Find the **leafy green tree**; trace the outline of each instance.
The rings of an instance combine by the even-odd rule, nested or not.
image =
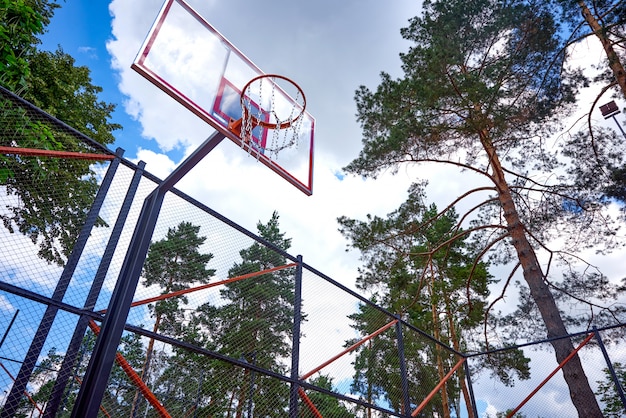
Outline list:
[[[597,393],[605,406],[603,410],[604,416],[607,418],[616,418],[623,417],[626,410],[626,407],[623,403],[616,388],[616,384],[612,377],[608,368],[604,368],[605,380],[597,382],[598,386]],[[623,391],[626,384],[626,369],[622,363],[615,363],[613,367]]]
[[[294,294],[293,269],[285,269],[252,278],[233,282],[225,285],[219,292],[226,302],[222,306],[216,307],[206,305],[202,307],[202,312],[211,312],[210,316],[204,315],[206,325],[215,331],[215,342],[220,352],[277,373],[286,373],[285,360],[289,358],[293,328]],[[288,403],[289,387],[278,379],[265,378],[247,368],[230,379],[231,388],[228,392],[235,402],[235,417],[241,418],[249,407],[253,406],[254,416],[281,417],[285,415],[285,408]],[[287,264],[285,256],[271,248],[255,241],[251,246],[240,251],[241,261],[235,263],[228,273],[229,277],[235,277],[250,273],[257,272]],[[285,233],[280,231],[278,214],[274,212],[266,224],[259,222],[257,228],[259,236],[282,250],[290,249],[291,239],[285,237]],[[252,392],[252,400],[248,397]]]
[[[469,232],[460,228],[455,209],[440,214],[435,205],[426,206],[420,184],[411,187],[407,201],[385,219],[369,215],[366,222],[340,217],[341,231],[362,254],[364,265],[357,280],[358,287],[375,295],[378,301],[388,310],[405,316],[410,323],[431,334],[434,338],[459,351],[480,351],[484,346],[472,346],[468,341],[475,341],[487,312],[488,285],[493,281],[485,263],[476,260],[476,254],[468,241]],[[363,348],[357,360],[357,380],[353,389],[362,394],[368,393],[368,398],[379,389],[387,396],[386,400],[398,410],[402,406],[400,382],[386,379],[380,384],[371,385],[370,378],[378,379],[391,369],[389,362],[397,351],[394,343],[395,335],[391,332],[386,343],[386,335]],[[414,389],[436,384],[459,359],[441,347],[408,332],[404,337],[406,348],[412,355],[406,355]],[[430,403],[433,413],[448,417],[459,413],[461,392],[467,405],[471,405],[468,389],[465,384],[463,373],[458,373],[455,378],[447,383],[439,398]],[[528,379],[528,361],[520,351],[511,351],[497,362],[484,362],[483,367],[488,368],[506,384],[511,384],[513,375]],[[380,316],[371,308],[361,307],[361,311],[351,317],[362,335],[366,335],[382,325]],[[423,358],[429,358],[431,380],[424,386],[426,370]],[[422,393],[412,393],[412,399],[419,399]],[[392,392],[396,393],[395,399],[389,399]]]
[[[63,356],[53,346],[41,361],[33,373],[31,383],[36,388],[31,395],[32,401],[36,403],[37,407],[27,398],[22,399],[20,408],[16,416],[25,417],[33,416],[37,408],[44,410],[52,391],[58,370],[63,360]],[[135,392],[135,388],[121,368],[117,367],[113,370],[108,382],[102,409],[112,416],[127,416],[130,411],[130,406]],[[79,352],[81,353],[72,371],[72,379],[68,385],[63,396],[61,407],[55,416],[59,418],[69,418],[81,383],[80,377],[84,375],[91,354],[95,345],[96,336],[88,330],[83,339]],[[124,335],[118,348],[119,351],[134,369],[139,369],[142,365],[145,354],[140,337],[135,334],[129,333]]]
[[[113,370],[109,379],[107,397],[112,400],[112,404],[116,411],[113,411],[112,416],[130,416],[132,404],[136,389],[135,385],[124,371],[120,367],[116,366]],[[131,333],[123,334],[121,343],[118,350],[134,370],[141,370],[146,356],[146,350],[139,335]]]
[[[0,83],[79,131],[104,145],[112,143],[114,139],[112,132],[120,128],[119,124],[110,122],[115,106],[98,100],[102,88],[92,84],[88,67],[76,67],[74,59],[60,49],[54,53],[38,50],[37,45],[58,4],[44,0],[2,0],[0,11],[0,39],[9,38],[9,42],[0,42]],[[98,188],[96,175],[91,162],[85,160],[1,155],[0,160],[0,186],[4,186],[6,194],[15,196],[20,204],[6,204],[6,210],[0,216],[5,227],[12,232],[19,231],[39,246],[39,256],[48,261],[62,265],[71,251]],[[40,115],[31,114],[10,100],[0,100],[0,145],[14,147],[80,152],[91,151],[90,147],[74,135],[49,123]],[[106,225],[100,218],[96,225]]]
[[[45,1],[13,0],[0,0],[0,84],[14,91],[19,91],[27,86],[27,78],[31,73],[28,62],[28,57],[36,51],[36,46],[41,41],[36,37],[43,34],[58,4]]]
[[[509,418],[509,415],[512,410],[508,410],[504,412],[497,412],[495,418]],[[520,413],[516,413],[516,414],[511,417],[514,418],[527,418],[526,415],[524,415]],[[486,418],[490,418],[489,416]]]
[[[213,256],[209,253],[201,253],[200,248],[207,238],[199,235],[200,227],[194,225],[189,222],[184,221],[174,228],[169,228],[165,238],[152,243],[149,249],[143,269],[143,278],[142,285],[147,286],[158,286],[163,295],[187,289],[197,285],[208,283],[215,273],[214,269],[206,268]],[[152,331],[174,336],[181,335],[185,318],[181,305],[188,304],[188,298],[183,295],[163,299],[149,306],[155,321]],[[150,366],[154,351],[154,339],[150,339],[146,351],[145,361],[142,368],[141,377],[146,381],[149,375]]]
[[[128,416],[135,391],[135,387],[130,381],[128,377],[120,367],[114,367],[108,382],[102,408],[110,416]],[[55,416],[59,418],[69,418],[81,384],[81,377],[85,373],[89,359],[95,345],[96,337],[89,329],[84,337],[79,351],[80,355],[77,362],[72,371],[72,379],[67,386],[64,393],[60,409]],[[53,347],[42,360],[33,373],[32,384],[38,389],[32,394],[32,398],[41,409],[45,409],[46,404],[49,400],[58,370],[61,366],[63,356],[57,353]],[[145,357],[145,351],[139,335],[127,333],[122,337],[118,350],[130,365],[136,370],[140,368]],[[35,408],[25,397],[21,402],[20,416],[31,416]]]
[[[25,99],[59,119],[99,143],[105,145],[112,143],[115,139],[112,133],[122,127],[118,124],[110,121],[116,105],[99,100],[98,95],[103,91],[102,87],[93,85],[88,66],[75,66],[75,59],[59,47],[55,52],[40,51],[29,58],[29,65],[32,75],[29,79],[28,91],[23,95]],[[80,151],[86,147],[82,144],[63,144],[66,151],[73,147]]]
[[[94,333],[88,329],[83,338],[78,351],[79,355],[71,372],[72,374],[63,394],[59,408],[55,416],[59,418],[66,418],[70,417],[72,408],[80,387],[80,377],[84,375],[88,364],[89,358],[95,345],[96,337]],[[46,406],[47,413],[48,411],[49,402]],[[124,347],[124,341],[120,346]],[[61,363],[58,369],[63,367]],[[46,401],[51,401],[48,397]],[[55,389],[52,387],[51,391]]]
[[[551,280],[554,256],[574,270],[585,261],[575,256],[584,248],[610,248],[616,228],[604,210],[609,203],[591,192],[583,194],[572,179],[560,174],[566,172],[550,139],[559,127],[558,122],[574,100],[579,76],[552,64],[564,50],[558,36],[558,29],[548,4],[538,1],[501,2],[493,0],[448,1],[426,0],[422,17],[413,18],[401,34],[414,45],[402,55],[404,77],[394,80],[385,72],[375,92],[363,86],[356,93],[357,115],[363,129],[363,148],[358,157],[345,168],[348,172],[373,178],[383,170],[396,170],[404,164],[446,164],[482,178],[485,183],[470,187],[451,203],[456,206],[468,199],[469,212],[461,214],[461,219],[473,221],[469,230],[482,245],[477,251],[494,263],[508,263],[512,266],[511,277],[520,269],[529,292],[541,316],[546,337],[565,336],[568,331],[554,295],[559,292]],[[581,417],[602,417],[601,412],[578,357],[576,356],[562,368],[572,401]],[[557,362],[563,361],[574,349],[569,338],[552,341]],[[546,252],[548,264],[540,263],[540,252]]]

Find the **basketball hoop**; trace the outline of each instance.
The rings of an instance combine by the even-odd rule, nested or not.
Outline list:
[[[279,152],[287,148],[297,146],[301,133],[302,121],[306,106],[306,99],[302,90],[296,83],[284,76],[273,74],[265,74],[253,78],[244,87],[241,92],[240,102],[242,110],[242,115],[241,119],[229,121],[228,129],[240,137],[244,148],[251,154],[256,153],[258,159],[261,154],[270,153],[273,158],[277,157]]]

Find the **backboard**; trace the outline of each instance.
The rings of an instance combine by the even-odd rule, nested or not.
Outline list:
[[[313,154],[315,119],[305,110],[298,124],[297,145],[283,150],[278,154],[266,152],[265,145],[271,136],[277,134],[261,126],[254,127],[252,141],[245,141],[228,129],[229,121],[242,118],[241,90],[252,79],[264,73],[200,15],[183,0],[166,0],[162,7],[133,64],[132,68],[195,114],[307,195],[312,195]],[[284,101],[296,103],[297,99],[292,98],[278,86],[273,92],[282,96]],[[263,101],[252,97],[252,102],[259,114],[264,114]]]

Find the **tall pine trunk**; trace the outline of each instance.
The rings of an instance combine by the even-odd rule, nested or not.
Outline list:
[[[584,1],[578,1],[583,16],[587,24],[600,41],[603,47],[608,60],[609,67],[615,77],[616,81],[620,88],[624,97],[626,98],[626,72],[622,63],[613,46],[613,41],[608,37],[606,29],[603,28],[588,7]]]
[[[492,170],[491,177],[498,191],[498,198],[502,208],[508,231],[522,267],[524,279],[528,285],[531,295],[538,308],[542,318],[546,326],[548,338],[554,338],[568,335],[567,331],[554,298],[546,282],[536,254],[526,235],[525,228],[520,218],[502,167],[496,151],[489,140],[488,133],[483,131],[481,135],[481,141],[488,156]],[[581,418],[603,418],[602,413],[584,371],[578,353],[562,367],[562,371],[570,393],[570,397]],[[551,341],[558,362],[560,363],[575,349],[569,337]]]

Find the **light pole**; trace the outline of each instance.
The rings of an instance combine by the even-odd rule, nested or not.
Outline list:
[[[614,100],[604,105],[600,106],[600,110],[602,114],[605,119],[612,118],[615,122],[624,137],[626,138],[626,134],[621,126],[615,116],[621,112]]]

